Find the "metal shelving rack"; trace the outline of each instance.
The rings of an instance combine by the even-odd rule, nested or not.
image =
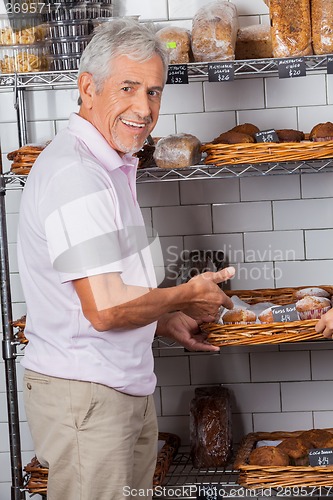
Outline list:
[[[0,263],[1,309],[3,325],[3,335],[2,350],[6,373],[7,404],[10,440],[11,469],[12,473],[11,500],[25,500],[23,484],[20,440],[15,361],[18,355],[17,350],[18,343],[15,338],[11,324],[12,320],[11,297],[9,282],[9,267],[5,210],[5,194],[8,189],[23,189],[27,176],[18,176],[11,173],[3,173],[1,168],[0,179]],[[228,165],[217,167],[198,165],[184,169],[166,171],[155,168],[138,170],[137,182],[172,181],[256,175],[288,174],[329,171],[333,169],[333,159],[329,160],[239,165]],[[28,143],[26,126],[25,91],[66,88],[76,88],[77,70],[34,73],[0,74],[0,88],[8,88],[13,90],[19,133],[19,146]],[[173,491],[176,485],[184,487],[210,482],[210,484],[223,485],[226,497],[236,497],[234,489],[240,488],[237,484],[237,475],[233,470],[209,471],[198,471],[193,469],[186,454],[179,454],[176,459],[167,476],[165,486]],[[279,59],[233,61],[234,78],[270,77],[278,74]],[[208,63],[191,63],[187,65],[189,81],[208,81]],[[327,71],[327,55],[323,56],[306,56],[302,58],[305,62],[306,73]],[[164,343],[163,339],[156,339],[155,348],[174,348],[173,344]],[[197,498],[196,493],[190,496],[187,491],[182,498]],[[245,496],[243,491],[236,496]]]

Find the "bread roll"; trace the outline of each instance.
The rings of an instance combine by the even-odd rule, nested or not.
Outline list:
[[[244,123],[236,126],[229,130],[231,131],[243,133],[251,136],[254,137],[256,133],[258,133],[260,130],[257,126],[251,123]]]
[[[315,142],[318,142],[329,141],[333,140],[333,123],[331,122],[327,122],[323,123],[320,123],[314,126],[311,131],[309,135],[309,139]]]
[[[277,135],[279,140],[279,142],[300,142],[304,140],[305,136],[303,132],[301,131],[296,130],[292,129],[278,129],[280,130],[276,130]]]
[[[255,323],[256,321],[256,315],[254,312],[247,309],[242,308],[238,307],[236,307],[231,310],[226,311],[222,318],[224,324],[248,324]]]
[[[289,465],[289,456],[282,450],[277,447],[273,446],[263,446],[255,449],[250,453],[249,460],[249,465],[272,466],[285,466]]]
[[[235,53],[235,58],[240,60],[249,59],[272,58],[272,46],[270,26],[268,25],[258,24],[256,25],[252,25],[240,28],[237,35]]]
[[[270,14],[273,57],[288,57],[312,55],[311,34],[310,0],[270,0],[269,10]]]
[[[318,55],[325,54],[329,54],[333,52],[333,4],[332,0],[311,0],[311,13],[312,35],[313,52]]]
[[[176,64],[189,63],[191,58],[190,56],[191,50],[191,39],[190,32],[184,28],[169,26],[171,27],[165,27],[159,30],[157,33],[158,38],[165,44],[169,53],[169,64]]]
[[[295,291],[293,294],[293,299],[295,300],[299,300],[309,295],[309,296],[324,297],[329,298],[331,297],[330,293],[323,289],[319,287],[306,287],[308,288],[303,288]]]
[[[232,131],[225,132],[221,134],[212,141],[212,143],[217,144],[228,144],[249,143],[253,143],[255,142],[253,136],[248,134],[231,130]]]
[[[314,319],[318,319],[330,309],[331,309],[331,303],[329,299],[324,297],[306,296],[296,302],[296,309],[299,314],[300,320]]]
[[[182,133],[177,134],[173,134],[160,139],[157,143],[153,155],[156,165],[161,168],[173,169],[176,168],[182,168],[198,164],[201,159],[201,143],[198,138],[190,134]]]
[[[192,24],[192,50],[195,62],[208,61],[214,61],[233,60],[235,57],[235,49],[238,26],[238,19],[236,6],[233,3],[221,0],[209,3],[198,10],[193,19]]]
[[[308,449],[304,443],[301,438],[291,437],[287,438],[286,438],[276,447],[279,449],[285,452],[289,457],[294,459],[298,459],[307,455],[308,451]]]

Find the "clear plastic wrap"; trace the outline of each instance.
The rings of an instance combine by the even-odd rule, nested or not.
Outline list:
[[[318,55],[333,53],[333,4],[332,0],[311,0],[311,13],[312,35],[313,52]]]
[[[194,468],[222,467],[226,465],[231,454],[232,448],[231,404],[229,390],[223,387],[216,386],[214,387],[201,387],[195,389],[195,395],[190,404],[190,455]]]
[[[238,26],[238,16],[236,6],[230,2],[219,0],[208,4],[199,9],[195,15],[192,22],[192,51],[195,62],[206,61],[210,61],[235,60],[235,49]]]
[[[273,57],[292,57],[312,55],[311,31],[310,0],[270,0],[270,5],[269,10],[270,14]]]
[[[272,57],[272,45],[270,27],[269,25],[259,24],[255,25],[252,25],[240,28],[237,35],[235,54],[236,59],[251,59],[268,58]]]
[[[173,134],[160,139],[156,144],[153,156],[157,166],[161,168],[173,169],[176,168],[182,168],[198,164],[201,159],[201,143],[198,138],[190,134],[182,133],[177,134]]]
[[[191,60],[191,35],[188,29],[177,27],[165,27],[161,29],[157,32],[157,35],[163,43],[165,43],[169,53],[169,63],[174,64],[189,63]]]

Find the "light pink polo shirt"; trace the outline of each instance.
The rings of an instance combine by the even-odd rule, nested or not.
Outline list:
[[[93,125],[76,114],[71,114],[68,128],[60,132],[40,155],[29,174],[21,201],[18,236],[18,256],[20,277],[27,305],[27,319],[25,333],[29,341],[22,362],[24,367],[43,374],[69,379],[91,381],[103,384],[132,395],[148,395],[154,391],[156,380],[153,370],[153,360],[151,345],[156,327],[156,323],[133,330],[97,332],[83,315],[78,297],[72,284],[73,279],[109,272],[120,272],[123,281],[130,285],[156,287],[156,281],[150,253],[145,237],[144,222],[136,198],[136,188],[135,184],[137,160],[128,154],[121,158],[109,145]]]

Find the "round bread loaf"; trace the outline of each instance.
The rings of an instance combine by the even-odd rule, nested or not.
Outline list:
[[[222,318],[224,324],[248,324],[255,323],[256,321],[256,315],[254,312],[244,308],[237,307],[230,310],[226,311]]]
[[[290,129],[278,129],[280,130],[276,130],[277,135],[279,139],[279,142],[300,142],[304,140],[305,136],[303,132],[298,130]]]
[[[305,297],[296,302],[296,309],[298,312],[301,320],[314,319],[318,319],[331,308],[331,301],[325,297],[305,296]]]
[[[333,435],[331,432],[325,429],[311,429],[301,433],[299,437],[302,439],[306,439],[307,441],[311,443],[312,447],[315,448],[326,447],[326,443],[332,439]]]
[[[249,123],[243,123],[245,124],[240,124],[236,126],[229,130],[229,132],[238,132],[249,135],[253,137],[256,136],[254,135],[260,131],[260,130],[256,125]]]
[[[212,141],[212,143],[228,144],[247,143],[254,143],[254,138],[249,134],[231,130],[221,134]]]
[[[201,143],[198,138],[193,135],[184,133],[177,134],[173,134],[160,139],[157,143],[153,155],[156,165],[161,168],[173,169],[178,168],[182,168],[198,164],[201,159]]]
[[[276,447],[279,449],[285,452],[289,457],[294,459],[298,459],[307,455],[308,453],[308,449],[304,443],[301,438],[291,437],[287,438],[286,438]]]
[[[311,131],[309,135],[309,139],[316,142],[326,141],[330,141],[333,140],[333,123],[331,122],[327,122],[323,123],[320,123],[314,126]]]
[[[272,466],[286,466],[290,464],[289,456],[282,450],[275,446],[263,446],[255,449],[250,453],[249,460],[249,465]]]

